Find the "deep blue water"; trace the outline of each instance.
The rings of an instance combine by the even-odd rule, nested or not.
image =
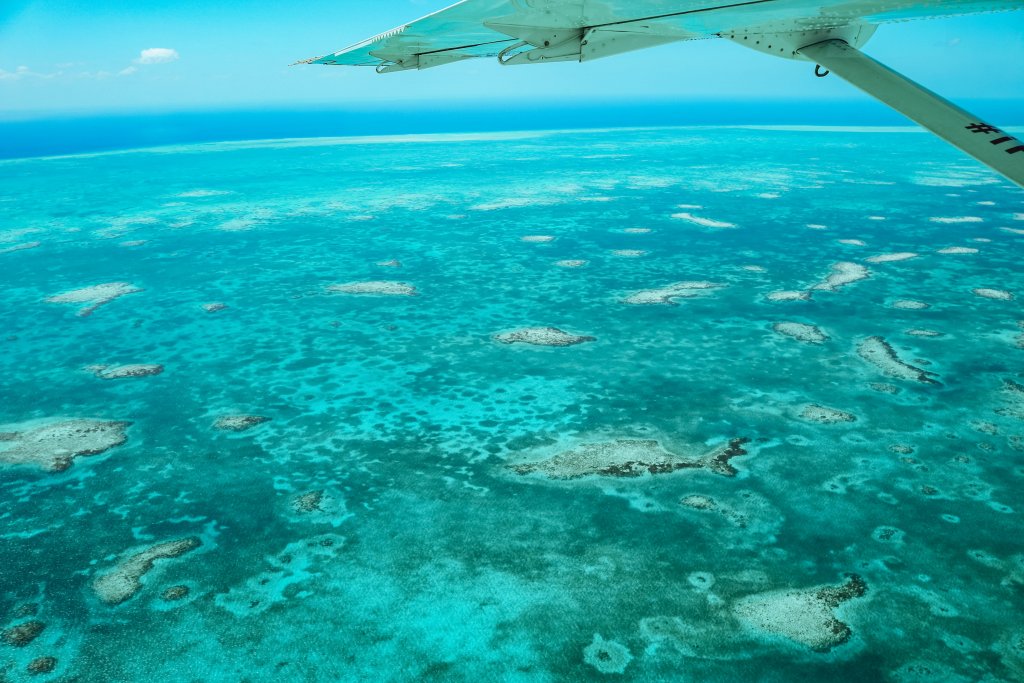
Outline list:
[[[575,129],[634,126],[781,124],[816,125],[906,125],[906,120],[885,106],[869,101],[704,101],[619,101],[492,103],[397,102],[381,106],[353,104],[345,108],[308,107],[285,109],[221,110],[148,113],[71,113],[61,116],[48,115],[0,116],[0,158],[41,156],[186,143],[279,138],[457,132],[490,132],[510,130]],[[1002,126],[1024,125],[1024,108],[1019,100],[985,100],[960,103],[971,111]]]
[[[868,130],[680,128],[186,144],[137,151],[0,161],[0,680],[121,681],[491,681],[632,680],[1015,681],[1024,676],[1024,542],[1021,535],[1024,467],[1024,193],[925,134]],[[591,340],[560,347],[500,343],[502,333],[547,326]],[[95,365],[160,364],[161,374],[105,380]],[[242,432],[217,428],[218,419],[239,414],[269,419]],[[744,451],[717,472],[706,459],[740,438]],[[637,294],[681,283],[677,299],[638,305]],[[897,361],[872,362],[864,350],[883,337]],[[860,279],[832,289],[823,284],[837,266]],[[415,295],[353,294],[382,282]],[[121,430],[126,441],[79,453]],[[649,468],[667,452],[677,471]]]

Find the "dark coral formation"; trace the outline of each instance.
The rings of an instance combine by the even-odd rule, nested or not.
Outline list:
[[[55,657],[49,656],[44,656],[33,659],[27,666],[26,671],[31,674],[45,674],[53,672],[57,665],[58,661]]]
[[[741,437],[730,440],[724,447],[717,451],[713,451],[705,460],[707,468],[720,475],[732,477],[739,472],[728,462],[733,458],[749,454],[747,450],[742,447],[752,440],[746,437]]]
[[[308,513],[322,511],[321,505],[324,499],[325,493],[323,490],[313,490],[295,497],[291,503],[291,507],[295,512]]]
[[[162,593],[160,597],[164,600],[170,602],[181,600],[187,597],[190,593],[190,588],[185,585],[177,585],[166,588]]]
[[[42,633],[45,628],[45,624],[37,620],[32,620],[9,628],[0,633],[0,640],[9,645],[16,647],[25,647],[38,637]]]

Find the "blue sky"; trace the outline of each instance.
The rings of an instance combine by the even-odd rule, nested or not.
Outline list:
[[[774,59],[724,41],[712,40],[676,44],[590,63],[501,68],[491,60],[476,60],[429,71],[378,76],[369,69],[312,66],[288,67],[295,60],[329,52],[450,4],[444,0],[307,0],[301,3],[266,0],[224,3],[192,1],[156,3],[107,0],[48,0],[36,2],[0,0],[0,115],[17,116],[96,111],[166,110],[321,104],[342,107],[396,104],[409,100],[486,101],[715,98],[720,99],[853,99],[863,97],[836,78],[814,79],[807,64]],[[1024,98],[1024,11],[882,26],[866,51],[950,98],[961,100]]]

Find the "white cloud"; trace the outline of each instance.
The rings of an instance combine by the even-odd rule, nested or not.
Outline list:
[[[138,72],[138,68],[134,66],[129,66],[118,72],[118,76],[130,76]]]
[[[179,59],[179,54],[175,49],[167,48],[149,48],[141,50],[139,58],[134,61],[139,64],[156,64],[173,62]]]

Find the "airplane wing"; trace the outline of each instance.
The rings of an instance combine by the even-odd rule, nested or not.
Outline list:
[[[812,30],[856,24],[873,25],[910,19],[1020,8],[1024,3],[1014,0],[680,0],[464,0],[449,7],[333,53],[299,62],[329,65],[372,66],[382,73],[429,68],[472,58],[501,56],[504,64],[520,64],[550,61],[584,61],[676,41],[725,36],[729,34],[789,30]]]
[[[817,62],[816,75],[833,73],[900,112],[1018,184],[1024,187],[1024,143],[960,108],[860,52],[879,24],[973,13],[1024,9],[1024,0],[464,0],[449,7],[336,52],[301,62],[328,65],[372,66],[380,73],[425,69],[474,58],[495,57],[503,65],[534,64],[558,61],[582,62],[671,42],[720,37],[773,56]]]

